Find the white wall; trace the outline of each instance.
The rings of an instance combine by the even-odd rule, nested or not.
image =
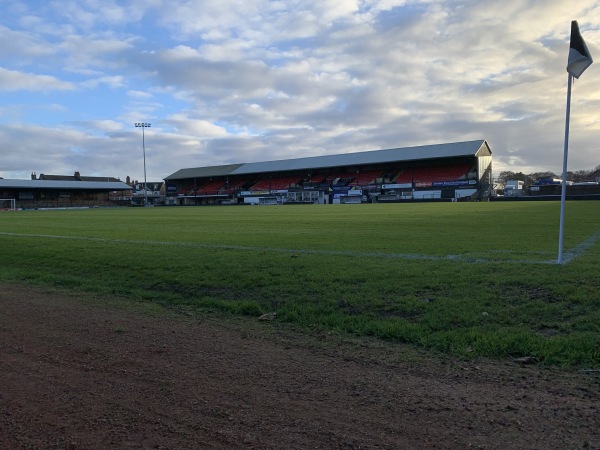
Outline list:
[[[416,199],[426,199],[437,198],[441,198],[441,190],[429,190],[427,191],[414,191],[413,194],[413,198]]]

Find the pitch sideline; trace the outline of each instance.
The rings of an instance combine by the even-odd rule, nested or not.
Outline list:
[[[487,257],[475,255],[490,254],[500,254],[551,255],[551,252],[523,252],[504,250],[443,255],[428,255],[404,253],[360,252],[335,250],[299,249],[245,246],[234,245],[200,244],[185,242],[157,241],[128,240],[73,236],[0,232],[0,236],[9,236],[43,238],[50,239],[62,239],[137,245],[144,244],[189,247],[212,249],[271,252],[278,253],[326,255],[358,257],[365,258],[423,260],[439,261],[447,260],[470,263],[508,263],[531,264],[557,264],[556,259],[491,259]],[[564,253],[563,263],[567,264],[584,254],[600,239],[600,230],[593,234],[570,250]]]

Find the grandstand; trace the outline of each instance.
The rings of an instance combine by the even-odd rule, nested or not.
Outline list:
[[[343,203],[409,201],[448,201],[462,199],[486,199],[490,194],[492,179],[492,153],[486,140],[472,141],[370,151],[282,160],[182,169],[166,177],[168,204],[186,205],[248,203],[260,204],[291,203]]]

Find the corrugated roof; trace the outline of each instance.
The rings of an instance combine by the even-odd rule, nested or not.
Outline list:
[[[132,188],[124,182],[101,182],[79,181],[38,180],[27,180],[5,179],[0,179],[0,188],[25,189],[56,189],[79,190],[131,190]]]
[[[98,177],[86,176],[82,176],[80,177],[81,181],[94,182],[117,182],[121,181],[117,178],[113,177]]]
[[[80,172],[76,172],[74,176],[63,175],[41,174],[39,175],[38,180],[57,181],[84,181],[93,182],[97,181],[104,182],[116,182],[120,181],[118,178],[112,177],[82,176],[78,173]]]
[[[232,165],[182,169],[164,179],[169,180],[231,175],[245,175],[261,173],[316,169],[368,165],[454,157],[475,156],[484,146],[486,152],[490,152],[488,144],[485,140],[470,141],[409,147],[351,153],[260,162]]]
[[[238,168],[244,164],[231,164],[229,165],[212,166],[206,167],[181,169],[165,178],[165,180],[180,179],[200,178],[222,176],[230,175]]]

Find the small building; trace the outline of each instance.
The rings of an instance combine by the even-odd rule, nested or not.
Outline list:
[[[524,188],[524,181],[518,180],[507,180],[504,189],[504,196],[511,197],[520,196],[525,195]]]
[[[165,187],[163,181],[143,182],[139,182],[135,181],[132,185],[133,190],[131,194],[131,204],[135,206],[143,206],[147,203],[149,205],[162,205],[165,201]]]

